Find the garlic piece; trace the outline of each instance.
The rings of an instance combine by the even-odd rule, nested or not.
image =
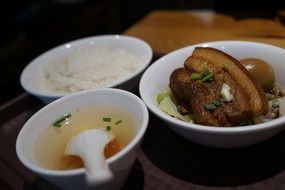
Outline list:
[[[231,102],[229,101],[233,100],[233,94],[231,94],[231,88],[228,84],[224,83],[223,83],[220,94],[222,95],[223,99],[223,101],[227,102]]]

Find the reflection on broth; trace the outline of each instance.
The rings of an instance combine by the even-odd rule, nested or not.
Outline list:
[[[135,133],[135,122],[129,113],[121,108],[109,105],[102,106],[90,107],[75,110],[75,111],[69,114],[72,115],[62,122],[61,125],[53,126],[53,123],[49,128],[45,129],[38,139],[35,152],[38,161],[41,166],[50,169],[61,170],[78,168],[83,166],[82,160],[76,156],[68,156],[63,153],[69,139],[87,129],[102,128],[114,134],[116,138],[107,145],[104,152],[107,159],[118,152],[130,142]]]

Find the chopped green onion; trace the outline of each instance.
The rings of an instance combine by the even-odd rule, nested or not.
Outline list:
[[[218,107],[212,103],[210,104],[208,104],[204,105],[204,108],[208,111],[213,111]]]
[[[106,131],[110,131],[111,130],[111,126],[106,126]]]
[[[205,76],[201,79],[203,83],[204,82],[208,82],[213,81],[213,73],[211,73]]]
[[[201,79],[201,74],[199,73],[194,73],[196,72],[192,73],[190,77],[191,77],[191,80],[197,80]]]
[[[217,99],[218,100],[214,100],[213,103],[215,106],[219,106],[223,103],[221,101]]]
[[[123,120],[119,120],[115,122],[115,125],[117,125],[123,122],[121,121]]]
[[[202,78],[208,76],[210,74],[212,74],[207,70],[202,72],[201,71],[201,76]]]
[[[70,113],[65,113],[67,114],[64,114],[62,118],[59,119],[53,123],[53,126],[59,128],[63,125],[63,122],[68,120],[69,117],[70,119],[71,115]]]
[[[106,122],[111,122],[111,118],[109,117],[103,117],[103,121]]]
[[[208,82],[213,81],[213,73],[210,72],[206,70],[207,71],[200,72],[202,73],[195,72],[190,75],[191,80],[200,80],[201,78],[202,82]]]

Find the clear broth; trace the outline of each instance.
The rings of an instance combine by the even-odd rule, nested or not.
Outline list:
[[[135,134],[135,123],[129,112],[115,106],[105,105],[103,106],[89,107],[75,110],[75,111],[71,113],[71,117],[59,128],[52,126],[47,127],[38,138],[35,151],[37,160],[40,166],[50,169],[59,170],[64,170],[78,168],[83,167],[83,162],[79,157],[75,156],[66,156],[64,153],[65,148],[70,138],[74,136],[87,129],[102,128],[106,129],[107,125],[111,127],[110,133],[111,132],[117,137],[110,143],[106,146],[105,151],[105,157],[108,158],[120,151],[124,147],[131,141]],[[111,122],[102,121],[104,117],[111,118]],[[117,121],[123,121],[121,122],[116,124]]]

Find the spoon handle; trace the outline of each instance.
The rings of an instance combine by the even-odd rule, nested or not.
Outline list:
[[[89,152],[84,156],[83,160],[86,165],[86,169],[88,170],[87,175],[87,181],[89,186],[101,184],[110,180],[113,178],[113,174],[110,169],[105,159],[104,154],[96,154],[96,152]]]

